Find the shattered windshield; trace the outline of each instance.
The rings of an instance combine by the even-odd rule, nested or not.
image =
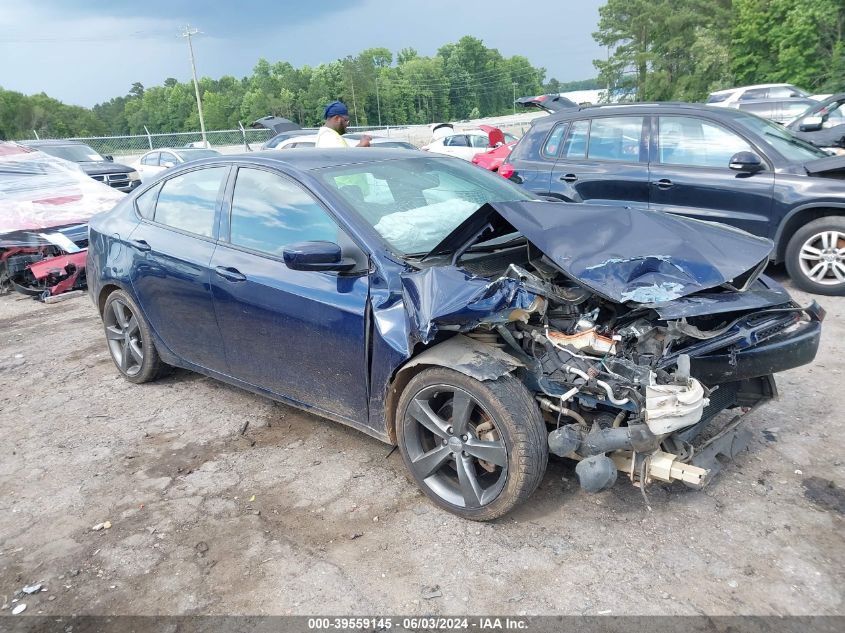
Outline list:
[[[427,254],[469,216],[485,203],[534,199],[530,194],[501,177],[457,159],[425,157],[366,163],[328,168],[315,172],[316,177],[340,195],[353,209],[373,227],[391,248],[404,256]]]

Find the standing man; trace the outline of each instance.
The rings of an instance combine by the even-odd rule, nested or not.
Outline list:
[[[325,124],[319,129],[315,145],[316,148],[330,148],[351,147],[342,136],[346,132],[349,122],[349,112],[347,106],[340,101],[335,101],[326,106],[324,113]],[[366,147],[370,146],[371,137],[367,135],[363,135],[356,147]]]

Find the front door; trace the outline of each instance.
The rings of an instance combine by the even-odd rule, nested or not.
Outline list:
[[[351,274],[289,270],[281,256],[286,245],[303,241],[324,240],[342,244],[348,239],[318,201],[300,185],[274,172],[243,167],[238,170],[231,202],[230,235],[227,244],[221,240],[211,262],[213,296],[231,376],[309,406],[361,422],[367,422],[367,376],[365,314],[368,297],[367,268]]]
[[[730,159],[738,151],[748,151],[761,155],[752,145],[736,133],[712,121],[692,116],[657,116],[656,142],[650,167],[651,208],[704,220],[726,223],[756,235],[768,236],[775,174],[768,166],[762,171],[754,174],[740,173],[729,168]]]

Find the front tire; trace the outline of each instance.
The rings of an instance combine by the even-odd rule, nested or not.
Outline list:
[[[107,344],[113,361],[120,372],[127,381],[140,384],[154,380],[160,372],[162,364],[152,340],[150,329],[139,308],[132,298],[123,290],[116,290],[107,297],[102,315]]]
[[[538,406],[525,386],[513,376],[505,375],[494,381],[479,381],[448,368],[431,368],[421,372],[410,381],[400,397],[397,413],[397,441],[404,461],[416,483],[438,506],[466,519],[485,521],[501,517],[530,496],[542,480],[548,462],[547,433]]]
[[[785,264],[790,277],[799,288],[808,292],[825,295],[841,296],[845,294],[845,217],[834,216],[817,219],[801,227],[790,239],[785,254]]]

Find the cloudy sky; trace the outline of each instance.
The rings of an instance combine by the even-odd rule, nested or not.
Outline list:
[[[602,0],[533,0],[526,2],[495,0],[355,0],[336,1],[280,0],[217,2],[194,0],[112,0],[108,2],[84,0],[0,0],[0,87],[29,94],[42,92],[69,103],[88,106],[126,93],[134,81],[155,86],[171,76],[184,81],[191,77],[186,43],[178,32],[187,23],[203,32],[195,39],[198,73],[205,76],[248,75],[258,58],[313,65],[356,54],[367,47],[384,46],[395,52],[404,47],[413,47],[426,56],[434,54],[439,46],[468,34],[481,38],[487,46],[497,48],[503,55],[524,54],[535,66],[547,68],[547,76],[564,81],[595,77],[592,60],[605,54],[592,40]]]

